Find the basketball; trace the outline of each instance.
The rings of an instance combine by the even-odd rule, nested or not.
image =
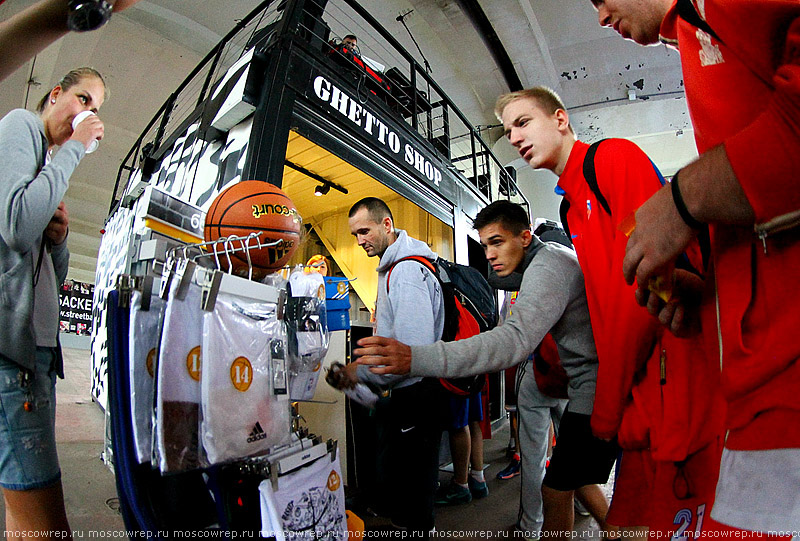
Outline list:
[[[262,234],[257,238],[262,244],[280,241],[278,245],[256,249],[256,240],[250,240],[250,258],[254,271],[263,271],[274,272],[286,264],[299,244],[301,224],[302,220],[290,198],[279,188],[267,182],[252,180],[247,180],[235,184],[227,188],[218,195],[212,203],[207,213],[204,230],[205,241],[210,242],[226,237],[233,236],[244,237],[254,232]],[[246,270],[248,265],[247,254],[243,251],[237,251],[231,254],[231,263],[236,270]],[[227,243],[228,248],[241,249],[242,242]],[[228,259],[223,255],[219,261],[224,269]],[[217,245],[217,252],[224,252],[224,247]],[[213,247],[208,249],[213,252]]]

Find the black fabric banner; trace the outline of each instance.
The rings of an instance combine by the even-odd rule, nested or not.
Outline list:
[[[82,335],[89,335],[91,331],[92,310],[93,302],[94,285],[66,280],[60,290],[60,332]]]

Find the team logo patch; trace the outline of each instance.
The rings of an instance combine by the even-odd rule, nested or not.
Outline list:
[[[201,346],[196,346],[189,351],[186,362],[187,371],[192,380],[196,381],[200,381],[201,373]]]
[[[148,352],[146,360],[146,365],[147,371],[151,378],[154,377],[154,369],[156,353],[156,349],[154,348]]]
[[[724,63],[724,59],[721,51],[718,45],[712,43],[712,39],[710,35],[702,30],[698,29],[696,32],[696,36],[701,46],[701,50],[699,51],[699,55],[701,66],[710,66]]]
[[[230,370],[230,376],[233,386],[238,390],[245,393],[249,388],[252,382],[252,366],[249,360],[244,357],[238,357],[232,362]]]
[[[261,423],[257,421],[247,439],[247,443],[253,443],[257,441],[265,439],[267,436],[260,424]]]
[[[339,489],[341,482],[340,478],[338,474],[335,470],[332,470],[328,477],[327,483],[327,487],[332,493]]]
[[[591,201],[587,199],[586,203],[587,211],[587,221],[591,216],[592,209],[591,205]]]

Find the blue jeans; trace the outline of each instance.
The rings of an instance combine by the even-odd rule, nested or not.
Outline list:
[[[0,355],[0,486],[12,490],[27,490],[47,487],[58,481],[61,476],[56,449],[55,434],[55,383],[56,375],[53,369],[56,356],[55,348],[45,348],[37,347],[35,369],[30,373],[6,357]]]

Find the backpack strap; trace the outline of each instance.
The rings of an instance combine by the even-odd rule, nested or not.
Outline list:
[[[595,155],[599,146],[605,139],[592,143],[587,152],[583,164],[583,174],[591,190],[598,202],[608,214],[611,214],[610,206],[600,190],[597,181],[595,165]],[[707,267],[710,254],[710,241],[707,227],[702,230],[698,236],[704,267]],[[572,241],[572,237],[569,231],[567,219],[567,213],[571,204],[563,197],[559,210],[562,226],[568,238]],[[678,267],[697,274],[702,274],[690,264],[687,256],[683,254],[678,260]],[[654,162],[649,160],[662,186],[666,184],[666,180]],[[694,8],[689,0],[678,0],[679,7],[683,3],[688,3],[693,12]],[[699,15],[694,12],[698,19]]]
[[[433,273],[435,277],[439,280],[438,272],[436,268],[430,260],[422,256],[409,256],[400,259],[394,262],[390,267],[387,273],[386,285],[387,289],[387,295],[389,292],[389,282],[391,274],[395,266],[401,262],[409,260],[416,261],[421,264]]]
[[[592,143],[587,151],[583,163],[583,175],[591,191],[595,196],[597,200],[607,213],[611,214],[610,206],[605,198],[599,189],[595,168],[595,155],[599,146],[605,139]],[[559,211],[562,226],[568,238],[572,243],[572,237],[568,226],[567,217],[567,213],[570,207],[569,201],[563,196]]]
[[[599,146],[605,139],[592,143],[587,151],[586,155],[583,162],[583,174],[586,181],[597,200],[603,208],[608,214],[611,214],[610,206],[600,190],[597,181],[595,166],[595,155]]]
[[[677,0],[677,11],[679,16],[691,25],[696,27],[710,35],[722,44],[723,42],[704,19],[702,19],[696,10],[694,5],[691,0]]]
[[[588,185],[598,201],[607,213],[611,214],[610,206],[600,190],[597,181],[595,162],[595,155],[599,146],[606,139],[603,139],[592,144],[587,151],[583,164],[583,173]],[[648,158],[659,181],[662,186],[666,184],[666,180],[654,162],[648,156]],[[562,215],[562,221],[566,217],[566,209]],[[569,204],[567,204],[567,209],[569,208]]]

